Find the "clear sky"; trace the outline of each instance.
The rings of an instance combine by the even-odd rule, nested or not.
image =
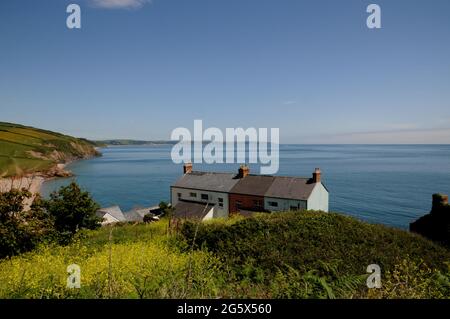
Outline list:
[[[309,0],[109,0],[1,0],[0,5],[0,120],[25,124],[87,138],[169,139],[173,128],[182,126],[192,129],[194,119],[202,119],[206,127],[279,127],[282,143],[450,143],[450,0],[421,1]],[[66,8],[69,3],[80,4],[82,12],[82,29],[70,31],[66,26]],[[368,29],[366,25],[366,7],[371,3],[379,4],[382,11],[382,29]]]

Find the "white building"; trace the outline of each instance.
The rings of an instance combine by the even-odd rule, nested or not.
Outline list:
[[[185,164],[183,175],[171,188],[171,201],[175,211],[175,216],[181,218],[195,218],[203,220],[222,217],[227,217],[231,214],[237,213],[248,215],[254,212],[265,212],[299,210],[311,210],[328,212],[329,193],[327,189],[322,182],[320,169],[316,168],[311,178],[280,176],[256,175],[250,174],[248,166],[241,166],[237,174],[230,173],[202,172],[192,170],[192,164]]]
[[[192,164],[186,164],[184,167],[184,174],[175,184],[171,186],[171,201],[172,205],[175,209],[175,214],[179,217],[196,217],[205,220],[213,218],[228,217],[229,213],[229,191],[238,181],[235,174],[230,173],[200,172],[192,171]]]
[[[329,195],[328,191],[321,181],[321,173],[320,169],[316,169],[313,174],[312,178],[289,177],[279,176],[276,177],[264,195],[264,208],[269,211],[309,210],[321,211],[328,212]]]
[[[104,225],[112,224],[114,223],[127,221],[124,215],[119,206],[111,206],[113,207],[102,208],[97,211],[96,214],[98,217],[102,218],[102,220],[101,224]]]

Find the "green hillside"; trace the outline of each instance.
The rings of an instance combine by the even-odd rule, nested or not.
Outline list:
[[[383,226],[367,224],[348,217],[330,213],[298,212],[289,213],[263,214],[249,218],[236,217],[228,220],[215,220],[199,224],[192,222],[170,225],[166,219],[151,224],[117,225],[79,234],[78,239],[68,246],[49,246],[0,262],[0,298],[450,298],[450,251],[417,235]],[[366,285],[366,267],[372,263],[380,264],[382,272],[382,289],[368,289]],[[81,289],[66,289],[67,266],[71,264],[78,264],[81,270]]]
[[[0,177],[15,176],[21,176],[30,173],[37,172],[41,172],[45,173],[55,167],[55,164],[64,163],[71,160],[85,158],[98,155],[94,143],[84,139],[76,138],[58,133],[11,123],[0,122]]]

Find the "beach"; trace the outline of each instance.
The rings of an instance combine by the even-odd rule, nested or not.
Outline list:
[[[40,193],[41,187],[46,179],[47,178],[41,175],[33,174],[35,175],[31,175],[22,177],[16,177],[0,178],[0,192],[7,192],[14,188],[17,189],[25,189],[29,191],[33,195],[24,201],[24,208],[25,210],[29,209],[36,195],[36,194]]]
[[[70,171],[66,171],[65,168],[68,163],[59,163],[54,166],[49,172],[43,173],[39,172],[19,177],[18,176],[8,177],[4,177],[0,178],[0,193],[7,192],[13,189],[26,189],[33,195],[24,201],[24,209],[28,210],[33,202],[37,194],[41,193],[41,188],[44,182],[52,179],[58,177],[68,177],[73,175]]]

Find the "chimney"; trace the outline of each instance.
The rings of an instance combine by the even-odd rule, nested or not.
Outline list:
[[[438,209],[444,206],[448,205],[448,197],[447,195],[437,194],[433,194],[432,206],[432,210]]]
[[[315,168],[315,170],[312,175],[313,176],[312,180],[313,178],[313,183],[320,183],[321,181],[321,172],[320,168]]]
[[[245,176],[249,175],[249,173],[250,171],[248,166],[246,165],[241,165],[238,171],[238,177],[240,178],[247,177]]]
[[[183,172],[184,174],[188,174],[192,172],[192,163],[185,163],[183,166]]]

